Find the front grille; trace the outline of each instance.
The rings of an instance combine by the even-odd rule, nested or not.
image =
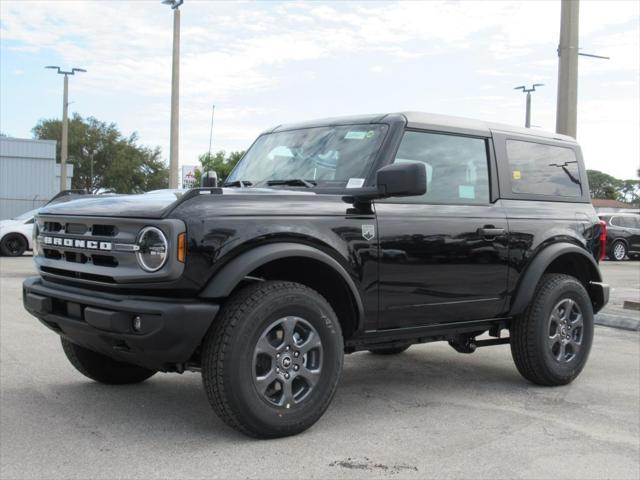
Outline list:
[[[48,273],[54,275],[83,280],[105,283],[115,283],[114,278],[109,276],[93,274],[81,272],[77,272],[66,270],[48,267],[41,267],[41,272]]]
[[[117,228],[113,225],[105,225],[97,224],[92,226],[92,234],[95,236],[101,236],[112,237],[117,235]]]
[[[113,256],[101,255],[94,254],[92,257],[92,261],[94,265],[103,266],[114,268],[118,266],[118,262]]]
[[[63,231],[62,230],[62,224],[58,222],[48,221],[44,222],[44,226],[42,229],[43,232],[55,233]]]
[[[144,219],[117,218],[111,217],[87,217],[41,214],[37,218],[39,252],[34,258],[37,265],[43,274],[71,279],[77,282],[125,283],[159,281],[178,278],[185,266],[177,261],[176,242],[178,234],[185,231],[184,222],[174,219],[161,219],[150,222]],[[136,258],[136,242],[139,232],[150,223],[162,230],[168,239],[169,247],[167,264],[156,272],[146,272],[140,267]]]
[[[84,235],[87,231],[88,228],[87,225],[79,223],[67,223],[65,229],[66,233],[70,234],[79,235]]]

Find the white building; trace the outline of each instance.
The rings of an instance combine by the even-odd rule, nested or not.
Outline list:
[[[43,205],[59,192],[60,180],[60,165],[56,163],[56,140],[38,140],[0,137],[0,219],[12,218],[25,212],[39,207]],[[73,176],[73,165],[67,163],[67,188],[71,189],[71,180]]]

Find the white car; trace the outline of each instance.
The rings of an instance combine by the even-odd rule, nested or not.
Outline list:
[[[7,256],[21,256],[27,250],[32,250],[32,237],[34,225],[34,216],[38,210],[37,209],[25,213],[12,219],[0,221],[0,254]]]

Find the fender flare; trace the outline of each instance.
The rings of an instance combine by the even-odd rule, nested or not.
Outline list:
[[[551,263],[559,257],[566,254],[577,254],[586,259],[592,267],[591,270],[596,275],[590,282],[602,282],[602,278],[597,264],[594,258],[583,249],[573,244],[565,242],[553,244],[545,248],[535,256],[519,280],[515,297],[509,312],[510,315],[516,315],[522,313],[530,302],[533,297],[537,285],[544,272]]]
[[[333,269],[342,278],[349,289],[355,302],[359,319],[364,318],[364,306],[358,289],[354,281],[344,267],[336,260],[326,253],[316,248],[307,245],[289,242],[267,244],[256,247],[241,254],[222,267],[209,281],[198,296],[206,298],[223,298],[229,296],[240,281],[257,268],[275,260],[290,257],[301,257],[313,259],[321,262]]]

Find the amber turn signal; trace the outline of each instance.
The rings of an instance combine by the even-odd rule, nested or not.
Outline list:
[[[181,232],[178,236],[177,249],[177,259],[178,261],[183,263],[185,262],[186,254],[186,234]]]

